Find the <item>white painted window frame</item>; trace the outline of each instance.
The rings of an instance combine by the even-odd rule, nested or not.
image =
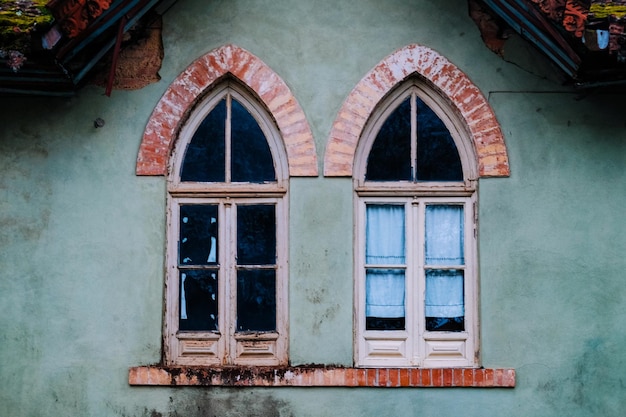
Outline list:
[[[355,333],[354,360],[357,367],[421,367],[430,368],[453,367],[480,367],[479,352],[479,310],[477,232],[477,171],[475,154],[466,128],[454,109],[431,87],[418,78],[412,78],[397,88],[383,100],[371,116],[364,130],[356,151],[354,171],[355,249],[355,308],[354,323]],[[452,135],[459,153],[464,176],[463,181],[449,182],[365,181],[365,175],[368,156],[379,129],[393,111],[406,97],[411,95],[420,97],[442,120]],[[366,207],[368,203],[405,205],[406,274],[405,279],[406,331],[379,331],[365,330],[365,243]],[[427,204],[445,204],[464,205],[464,251],[465,257],[464,278],[465,328],[464,332],[425,331],[424,301],[425,293],[424,239],[424,209]],[[413,137],[417,133],[412,129]]]
[[[164,335],[164,360],[167,365],[221,366],[228,365],[255,366],[288,365],[288,270],[287,265],[288,243],[288,171],[286,153],[282,139],[271,117],[251,93],[234,81],[228,80],[215,89],[195,108],[182,128],[170,161],[167,194],[167,238]],[[237,99],[255,118],[266,137],[273,157],[277,181],[270,183],[231,183],[227,165],[226,182],[219,183],[181,182],[179,173],[187,146],[199,125],[220,100],[229,95]],[[276,209],[276,332],[236,332],[236,206],[246,204],[274,204]],[[178,261],[179,219],[180,206],[186,204],[218,204],[218,238],[219,256],[218,295],[218,332],[179,331],[180,293]],[[225,158],[228,162],[230,155],[227,147]],[[226,130],[230,130],[228,118]]]

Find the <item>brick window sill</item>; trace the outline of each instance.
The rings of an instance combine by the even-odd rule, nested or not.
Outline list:
[[[214,386],[233,387],[242,386],[265,387],[347,387],[424,388],[428,387],[441,388],[445,387],[486,388],[514,388],[516,379],[515,369],[506,368],[477,368],[433,368],[429,369],[405,368],[359,368],[316,366],[272,367],[229,367],[217,368],[190,366],[141,366],[129,368],[129,384],[133,386]]]

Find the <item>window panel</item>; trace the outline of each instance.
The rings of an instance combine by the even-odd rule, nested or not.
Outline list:
[[[237,273],[237,331],[272,331],[276,330],[276,283],[275,270],[261,269],[255,269],[253,270],[239,270]]]
[[[365,310],[367,330],[403,330],[405,326],[405,277],[403,269],[371,269],[366,270],[366,306]],[[378,204],[368,204],[366,208],[367,213],[366,240],[366,263],[371,266],[380,265],[403,265],[405,261],[405,209],[403,205]]]
[[[212,265],[217,264],[218,254],[217,242],[218,230],[218,209],[217,205],[180,205],[180,212],[179,265]]]
[[[405,277],[404,270],[392,269],[379,270],[375,269],[368,269],[366,273],[366,306],[365,310],[367,330],[403,330],[405,327]]]
[[[463,181],[463,173],[460,158],[454,140],[449,131],[442,121],[431,108],[426,105],[421,99],[417,98],[417,176],[416,181]]]
[[[180,272],[180,317],[179,328],[183,331],[214,331],[218,330],[218,278],[217,271],[213,270],[185,270]]]
[[[182,181],[213,182],[221,182],[225,181],[225,146],[226,124],[226,99],[224,98],[218,103],[204,119],[195,132],[186,150],[180,174]]]
[[[425,214],[426,234],[426,243],[425,248],[427,265],[464,265],[464,221],[463,206],[457,205],[427,205]]]
[[[465,314],[464,307],[464,278],[462,270],[428,270],[426,273],[426,289],[425,304],[426,330],[433,331],[441,330],[454,331],[460,331],[464,330],[463,318]]]
[[[366,263],[371,264],[388,265],[405,263],[405,221],[404,206],[398,205],[392,205],[368,204],[367,209],[366,238]]]
[[[276,261],[276,217],[274,205],[239,205],[237,208],[237,263],[240,265],[273,265]]]
[[[411,179],[411,108],[410,99],[408,98],[401,103],[385,121],[381,127],[374,142],[368,158],[367,165],[366,179],[373,181],[394,181],[405,180],[407,181]]]
[[[237,182],[250,182],[259,183],[267,181],[276,181],[276,177],[274,169],[273,160],[269,146],[264,134],[256,120],[236,99],[231,100],[231,137],[232,155],[231,159],[232,175],[232,181]]]

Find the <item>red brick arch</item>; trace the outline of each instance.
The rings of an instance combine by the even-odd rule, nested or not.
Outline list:
[[[263,102],[275,119],[284,142],[291,176],[318,176],[316,151],[311,129],[300,106],[283,80],[256,56],[241,48],[231,44],[213,50],[195,61],[172,82],[153,111],[146,126],[137,159],[136,168],[136,175],[166,175],[173,144],[186,116],[195,103],[212,84],[226,74],[231,74],[253,90]]]
[[[346,99],[332,127],[325,153],[324,168],[324,176],[351,176],[354,162],[355,152],[362,131],[369,116],[377,104],[392,88],[412,74],[417,73],[432,83],[458,110],[468,128],[475,150],[479,176],[484,177],[508,176],[510,172],[506,147],[501,129],[489,104],[479,90],[466,75],[444,57],[431,49],[420,45],[412,44],[398,50],[384,59],[359,82]]]

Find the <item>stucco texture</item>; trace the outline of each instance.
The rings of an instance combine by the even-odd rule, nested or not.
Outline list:
[[[107,98],[99,87],[87,86],[72,98],[0,98],[0,417],[58,416],[193,417],[206,416],[496,416],[623,416],[626,331],[626,256],[626,129],[622,113],[623,95],[573,92],[537,70],[546,68],[544,60],[531,49],[520,49],[522,64],[508,63],[486,49],[463,1],[245,0],[213,1],[179,0],[164,16],[164,58],[160,82],[136,91],[115,91]],[[161,356],[165,239],[165,177],[136,177],[135,165],[142,134],[152,111],[169,84],[196,58],[230,42],[251,51],[283,79],[300,104],[314,136],[321,173],[327,138],[342,103],[361,78],[386,56],[407,44],[424,44],[446,57],[477,85],[493,109],[504,133],[511,171],[510,177],[482,179],[479,184],[479,223],[481,362],[486,367],[516,368],[518,385],[512,389],[479,389],[132,387],[128,385],[128,367],[159,363]],[[289,266],[290,363],[352,365],[353,333],[353,195],[351,179],[320,177],[295,178],[290,181]],[[102,128],[93,127],[96,117],[106,121]]]

